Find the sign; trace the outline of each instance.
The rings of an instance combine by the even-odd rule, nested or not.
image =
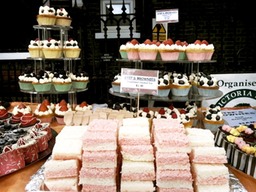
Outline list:
[[[168,27],[167,29],[167,23],[156,23],[155,19],[153,17],[152,24],[152,28],[153,26],[152,33],[152,40],[163,41],[167,39],[167,33],[168,35],[167,31]]]
[[[121,71],[121,84],[120,91],[123,92],[140,93],[153,94],[157,94],[158,92],[158,79],[159,71],[155,70],[148,70],[136,69],[122,68]]]
[[[245,125],[249,125],[255,123],[256,111],[255,109],[249,108],[248,109],[244,109],[228,110],[221,110],[221,111],[223,114],[223,119],[231,126],[236,127],[234,126]]]
[[[177,9],[165,9],[161,10],[156,10],[156,22],[159,23],[175,23],[179,22],[179,10]]]
[[[101,57],[102,61],[110,61],[114,58],[109,54],[107,53],[102,56]]]
[[[201,105],[207,107],[211,104],[215,104],[221,107],[221,108],[228,107],[234,107],[241,106],[245,105],[255,107],[256,105],[256,73],[242,73],[240,74],[213,74],[212,76],[216,78],[218,81],[219,90],[223,92],[223,95],[219,98],[208,100],[204,100]]]

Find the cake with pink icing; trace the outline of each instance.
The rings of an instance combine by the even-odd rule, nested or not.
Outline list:
[[[83,154],[82,155],[82,167],[80,171],[79,182],[82,186],[82,190],[85,191],[89,189],[95,191],[106,189],[113,192],[117,190],[118,183],[117,176],[119,176],[118,172],[120,171],[118,167],[117,139],[118,131],[118,121],[114,120],[106,119],[98,119],[90,122],[85,133],[83,134],[82,139]]]
[[[181,126],[181,121],[178,119],[153,119],[153,129],[154,145],[156,149],[155,157],[156,167],[156,185],[158,190],[163,191],[193,191],[192,176],[190,170],[190,163],[188,154],[190,151],[188,139],[187,135],[185,134],[185,130],[183,126]]]

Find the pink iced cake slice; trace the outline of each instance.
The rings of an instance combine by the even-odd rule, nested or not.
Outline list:
[[[138,161],[132,161],[124,160],[122,161],[121,174],[121,182],[124,181],[132,181],[130,180],[139,181],[154,181],[155,179],[155,171],[154,162],[152,161],[148,162]]]
[[[121,146],[121,150],[122,158],[126,160],[135,161],[154,161],[155,158],[154,157],[153,146],[150,144],[146,145],[123,145]]]
[[[109,151],[111,150],[105,151],[90,151],[84,150],[82,156],[82,161],[84,166],[94,168],[112,168],[117,167],[117,151]]]
[[[116,132],[112,132],[104,131],[98,132],[86,131],[84,135],[83,136],[82,142],[83,144],[83,148],[84,150],[93,151],[110,150],[112,151],[117,149],[117,137]]]
[[[116,168],[91,168],[83,166],[80,171],[80,178],[79,183],[83,185],[94,185],[105,186],[106,188],[109,186],[116,186],[116,175],[117,173]]]
[[[80,168],[79,161],[74,159],[68,160],[55,160],[49,159],[45,164],[44,177],[48,179],[57,178],[76,177],[78,177],[79,172]]]
[[[157,171],[166,170],[190,170],[190,164],[189,157],[187,153],[174,153],[162,152],[156,151],[156,163]]]
[[[215,147],[194,147],[191,152],[190,154],[190,158],[191,162],[195,163],[210,164],[220,164],[227,163],[227,158],[225,149],[222,147],[217,147],[213,146]]]

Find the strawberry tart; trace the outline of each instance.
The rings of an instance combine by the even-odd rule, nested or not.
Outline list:
[[[51,123],[53,119],[54,115],[54,113],[51,108],[47,106],[43,101],[40,105],[39,103],[34,112],[34,113],[37,118],[41,120],[42,123]]]
[[[70,105],[71,104],[68,104],[65,100],[61,100],[57,105],[56,103],[55,110],[55,117],[58,123],[59,124],[63,124],[61,125],[65,124],[64,120],[64,116],[68,111],[72,111],[72,109]]]

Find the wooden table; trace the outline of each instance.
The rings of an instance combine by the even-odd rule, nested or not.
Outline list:
[[[44,159],[32,164],[27,167],[15,172],[5,176],[1,177],[0,178],[0,192],[21,192],[25,191],[25,186],[29,183],[31,176],[35,174],[45,162],[48,158],[44,158]],[[255,192],[256,190],[256,179],[236,169],[229,165],[227,165],[231,173],[233,173],[239,180],[244,187],[248,192]],[[58,123],[54,121],[51,125],[52,129],[53,129],[58,133],[60,132],[63,127],[63,125],[56,124]],[[16,106],[16,103],[12,104]]]

